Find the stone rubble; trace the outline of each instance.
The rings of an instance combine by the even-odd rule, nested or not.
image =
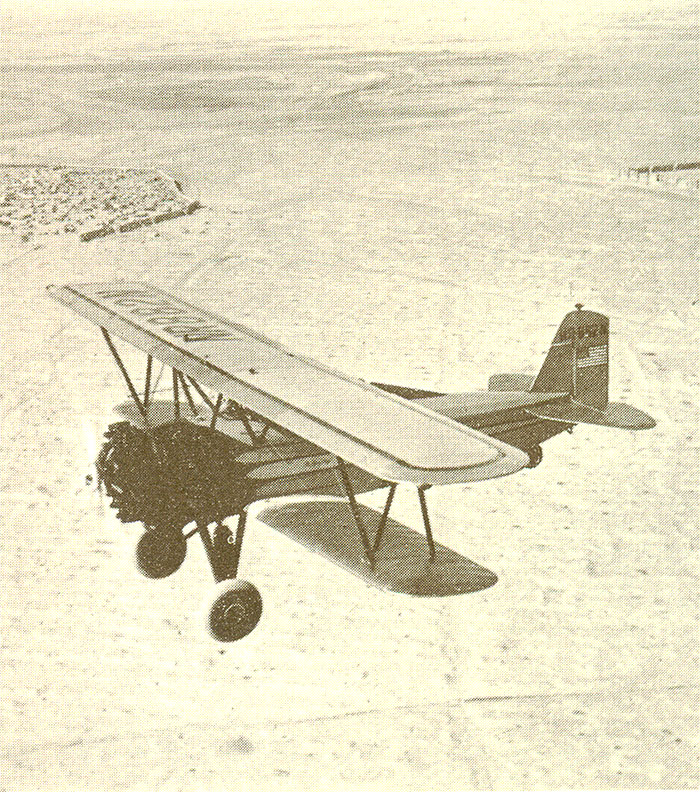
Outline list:
[[[83,242],[116,231],[127,231],[192,212],[200,206],[182,193],[175,181],[158,171],[127,168],[97,168],[39,165],[0,165],[0,230],[15,232],[25,243],[38,236],[79,233]]]

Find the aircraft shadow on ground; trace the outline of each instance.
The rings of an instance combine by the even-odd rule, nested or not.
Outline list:
[[[387,522],[382,541],[374,566],[370,566],[364,554],[360,537],[347,501],[304,501],[276,505],[262,510],[256,514],[256,519],[347,570],[374,586],[383,589],[418,596],[447,596],[477,592],[493,586],[498,578],[494,573],[437,542],[435,561],[429,561],[426,540],[424,535],[390,518]],[[377,512],[360,505],[360,514],[372,540],[381,517]]]

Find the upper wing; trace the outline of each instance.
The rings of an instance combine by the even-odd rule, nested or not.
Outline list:
[[[486,479],[515,472],[526,465],[529,458],[519,450],[421,406],[344,375],[316,361],[294,355],[279,344],[247,328],[195,306],[147,284],[116,282],[47,287],[52,297],[145,352],[246,406],[252,411],[385,480],[423,485],[456,483]]]

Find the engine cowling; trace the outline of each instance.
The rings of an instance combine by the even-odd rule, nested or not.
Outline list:
[[[149,526],[164,530],[183,527],[192,521],[210,523],[238,513],[253,499],[253,488],[246,477],[247,467],[236,460],[238,453],[247,446],[215,431],[183,421],[158,426],[148,433],[126,422],[111,424],[97,461],[98,477],[122,522],[140,521]]]

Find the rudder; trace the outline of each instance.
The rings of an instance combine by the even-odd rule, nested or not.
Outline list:
[[[599,313],[582,310],[582,306],[577,305],[575,310],[566,315],[558,329],[543,365],[532,386],[532,392],[550,392],[569,393],[579,403],[601,410],[608,405],[608,358],[609,318]]]

